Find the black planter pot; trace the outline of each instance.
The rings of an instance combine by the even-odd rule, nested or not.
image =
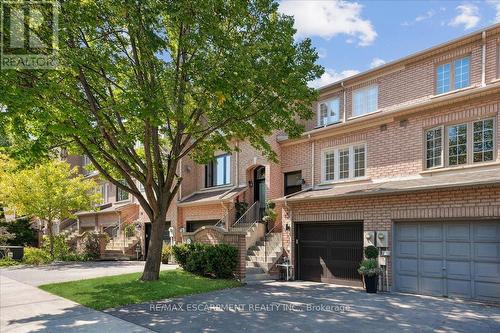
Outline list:
[[[366,292],[369,293],[377,293],[378,281],[378,276],[376,275],[372,276],[366,276],[364,277],[365,283]]]

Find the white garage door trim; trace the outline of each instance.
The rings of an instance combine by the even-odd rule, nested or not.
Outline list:
[[[396,291],[429,295],[467,298],[500,302],[500,220],[488,220],[486,221],[459,221],[395,222],[393,251],[394,255],[394,276],[393,280]]]

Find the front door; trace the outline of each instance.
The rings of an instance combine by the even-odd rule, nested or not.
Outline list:
[[[254,185],[255,183],[254,191],[254,202],[259,202],[259,208],[260,218],[262,218],[266,207],[266,195],[265,172],[265,167],[261,166],[255,169],[254,174]]]

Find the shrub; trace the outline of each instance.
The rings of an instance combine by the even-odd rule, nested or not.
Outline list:
[[[64,260],[64,257],[68,255],[70,251],[69,247],[67,243],[66,236],[63,234],[57,234],[59,235],[54,235],[54,260]],[[42,249],[45,251],[50,254],[50,242],[48,236],[44,236],[43,240]]]
[[[99,258],[101,253],[101,239],[107,244],[109,241],[109,237],[106,233],[90,232],[86,236],[84,242],[84,252],[89,260]]]
[[[236,247],[226,244],[218,244],[207,248],[207,269],[208,273],[213,274],[217,278],[229,278],[233,277],[233,273],[236,268],[238,264],[238,251]]]
[[[161,260],[163,264],[168,264],[170,257],[172,253],[172,247],[169,245],[164,245],[162,249],[162,256]]]
[[[30,265],[34,265],[47,264],[51,262],[52,262],[52,260],[49,253],[42,249],[31,247],[27,247],[24,249],[24,253],[23,262]]]
[[[186,244],[180,244],[172,247],[172,251],[174,255],[174,257],[179,266],[186,270],[186,265],[188,256],[190,251],[190,245]]]
[[[7,222],[0,222],[0,227],[5,227],[8,232],[14,235],[14,237],[6,242],[8,245],[27,246],[33,246],[37,244],[38,240],[36,231],[32,228],[29,219],[25,218],[19,218],[15,220]]]
[[[5,258],[0,259],[0,267],[5,267],[17,265],[19,264],[19,262],[9,257],[5,257]]]
[[[379,252],[378,248],[372,245],[370,245],[366,247],[364,251],[366,259],[374,259],[378,258]]]
[[[186,268],[185,266],[186,271],[199,275],[206,275],[207,271],[207,266],[208,262],[207,251],[209,245],[204,244],[200,243],[195,243],[190,246],[190,251],[186,263]]]
[[[66,261],[87,261],[90,259],[87,254],[83,253],[70,252],[62,258],[61,259],[61,260]]]
[[[238,251],[236,247],[226,244],[209,245],[198,243],[188,244],[175,245],[172,249],[175,259],[180,266],[187,271],[198,275],[211,276],[218,278],[229,278],[233,277],[233,272],[236,268],[238,264]]]
[[[378,263],[376,259],[365,259],[360,263],[360,267],[358,269],[359,274],[360,274],[364,276],[373,276],[381,274],[382,272],[381,268],[378,265]]]

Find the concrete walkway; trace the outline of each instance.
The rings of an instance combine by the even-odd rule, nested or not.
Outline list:
[[[4,333],[43,332],[102,332],[151,332],[150,330],[102,312],[89,309],[73,302],[48,293],[37,288],[11,279],[0,274],[0,332]]]

